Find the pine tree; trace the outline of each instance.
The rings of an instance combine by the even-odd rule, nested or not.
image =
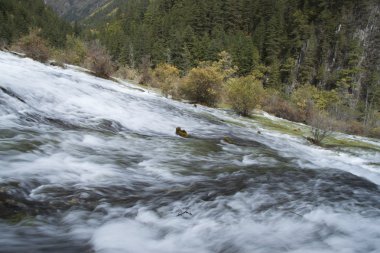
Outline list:
[[[317,44],[317,40],[314,32],[311,37],[307,40],[306,47],[304,51],[304,56],[302,61],[301,64],[299,75],[299,79],[302,84],[312,83],[311,82],[315,75],[315,61]]]
[[[271,64],[277,59],[280,53],[281,49],[281,31],[280,22],[278,16],[272,16],[272,17],[269,21],[265,34],[264,49],[264,59],[266,63],[270,65]]]

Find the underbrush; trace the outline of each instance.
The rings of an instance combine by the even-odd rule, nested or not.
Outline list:
[[[106,78],[110,77],[113,72],[113,68],[114,69],[111,57],[105,48],[101,45],[99,41],[93,41],[93,42],[89,44],[87,54],[85,61],[85,66],[95,73],[97,76]]]
[[[21,37],[18,42],[13,45],[11,49],[15,51],[19,51],[23,53],[28,57],[33,59],[44,63],[47,62],[50,56],[50,51],[49,46],[46,40],[42,39],[39,35],[39,30],[36,29],[31,31],[28,35]]]
[[[264,100],[263,103],[263,110],[277,117],[289,120],[289,121],[300,122],[306,122],[306,115],[295,106],[288,101],[276,94],[268,94]]]

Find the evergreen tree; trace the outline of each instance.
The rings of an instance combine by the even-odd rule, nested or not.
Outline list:
[[[364,100],[365,80],[369,79],[370,71],[363,72],[361,66],[373,70],[379,57],[375,55],[366,56],[372,64],[362,61],[364,53],[362,41],[358,41],[357,30],[365,28],[368,22],[368,14],[373,6],[377,6],[374,0],[333,1],[325,0],[213,0],[206,1],[195,0],[128,0],[113,17],[109,18],[106,24],[97,27],[96,37],[100,37],[112,54],[113,58],[130,65],[137,65],[144,55],[150,55],[153,65],[168,61],[185,73],[203,61],[217,61],[219,51],[227,51],[232,55],[233,63],[239,68],[238,75],[246,75],[259,66],[266,65],[268,81],[264,84],[284,90],[297,84],[310,83],[324,89],[331,89],[342,87],[349,93],[360,94]],[[9,30],[2,28],[1,32],[7,36]],[[19,25],[8,21],[9,27]],[[7,20],[8,16],[0,15],[1,19]],[[18,30],[24,29],[22,24]],[[377,41],[375,36],[371,41]]]
[[[72,32],[72,27],[57,16],[51,9],[46,6],[42,0],[20,0],[16,1],[12,0],[0,0],[0,33],[1,39],[10,43],[14,42],[22,36],[28,34],[30,30],[37,28],[41,29],[40,35],[45,39],[53,46],[58,47],[62,47],[65,45],[66,35]]]

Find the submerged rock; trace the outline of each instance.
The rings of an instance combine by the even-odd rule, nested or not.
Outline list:
[[[187,132],[179,127],[177,127],[176,130],[176,135],[177,135],[184,138],[188,138],[189,136]]]
[[[233,142],[232,138],[226,136],[226,137],[223,138],[223,141],[229,144],[234,144],[234,140]]]
[[[306,139],[310,142],[315,145],[319,145],[321,143],[319,142],[313,138],[311,137],[306,137]]]
[[[25,100],[24,100],[17,94],[11,90],[0,86],[0,91],[1,91],[9,96],[10,96],[18,100],[23,103],[26,103]]]
[[[26,200],[23,201],[18,198],[7,193],[7,189],[5,187],[1,187],[0,190],[0,219],[2,219],[12,223],[17,223],[22,220],[26,217],[28,217],[35,213],[30,209],[28,205],[30,202]]]
[[[65,69],[66,67],[64,63],[63,62],[59,62],[54,60],[52,60],[48,62],[49,65],[57,67],[63,68]]]
[[[24,58],[26,57],[26,54],[20,52],[12,51],[7,51],[10,53],[17,56]]]

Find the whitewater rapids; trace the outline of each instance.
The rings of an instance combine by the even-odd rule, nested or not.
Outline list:
[[[122,84],[97,78],[72,68],[65,69],[49,66],[0,51],[0,253],[29,252],[164,253],[272,253],[281,252],[304,253],[359,253],[380,252],[380,153],[372,150],[331,150],[310,146],[306,140],[263,128],[258,122],[241,118],[228,111],[193,106],[170,100],[148,91],[144,91],[126,83]],[[182,139],[174,134],[177,126],[187,129],[192,138]],[[374,145],[380,146],[379,141],[362,139]],[[225,136],[233,140],[234,145],[224,141]]]

